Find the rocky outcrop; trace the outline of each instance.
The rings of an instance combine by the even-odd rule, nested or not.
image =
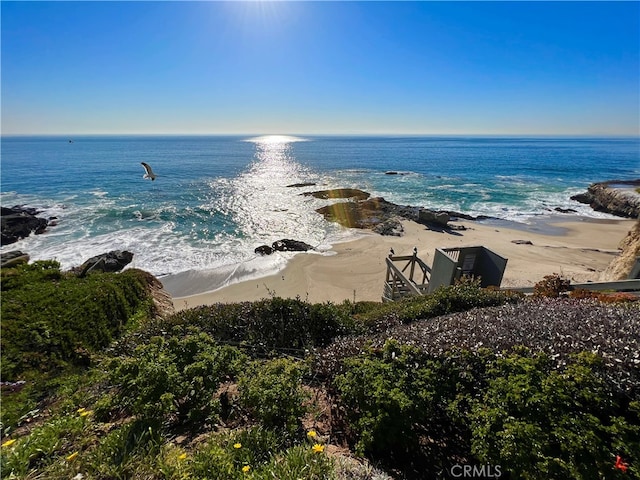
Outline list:
[[[29,255],[23,252],[18,250],[14,250],[0,254],[0,268],[9,268],[14,267],[21,264],[28,263],[29,259]]]
[[[316,198],[323,199],[338,199],[351,198],[357,200],[365,200],[369,198],[370,194],[361,190],[352,188],[346,188],[342,189],[335,189],[325,190],[313,192],[306,192],[301,195],[308,196],[312,196]]]
[[[595,183],[589,186],[587,192],[572,196],[571,199],[585,204],[589,204],[594,210],[609,213],[618,216],[628,218],[640,218],[640,194],[637,189],[640,188],[640,179],[635,180],[614,180],[605,182]]]
[[[39,213],[36,209],[19,206],[15,206],[11,208],[0,207],[1,223],[1,233],[0,244],[3,245],[14,243],[20,239],[28,237],[31,233],[40,234],[44,232],[48,224],[48,220],[35,216]]]
[[[394,228],[388,228],[391,221],[396,221],[400,218],[411,220],[434,229],[454,230],[447,223],[454,218],[462,218],[473,221],[477,218],[456,212],[446,211],[436,211],[424,208],[399,205],[387,201],[381,197],[374,197],[362,201],[337,203],[320,208],[316,211],[324,216],[327,220],[336,222],[348,228],[370,229],[382,234],[389,234],[394,235],[401,234],[401,230]]]
[[[72,269],[78,276],[83,277],[92,272],[117,272],[121,270],[132,261],[134,254],[128,251],[114,250],[91,258],[86,261],[80,266]]]
[[[627,279],[637,259],[640,255],[640,221],[638,221],[623,240],[620,245],[621,253],[614,259],[601,276],[601,280],[606,281],[614,281]]]

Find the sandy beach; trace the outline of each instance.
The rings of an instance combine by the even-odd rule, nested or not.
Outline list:
[[[600,281],[601,273],[619,253],[618,246],[636,220],[600,220],[574,216],[560,222],[544,221],[522,228],[506,223],[485,224],[472,221],[455,221],[453,225],[463,225],[466,230],[446,232],[431,230],[423,225],[408,221],[403,221],[404,233],[402,237],[381,236],[374,233],[365,232],[362,238],[333,246],[333,255],[302,253],[295,256],[279,274],[237,283],[212,292],[173,298],[176,310],[221,302],[225,303],[257,300],[271,296],[290,297],[298,296],[311,302],[341,302],[345,300],[367,301],[380,301],[386,272],[385,259],[392,247],[396,255],[410,255],[414,247],[418,247],[418,254],[428,265],[432,265],[435,248],[483,245],[509,260],[501,286],[532,286],[546,275],[557,273],[575,282]],[[532,244],[517,244],[515,240],[526,240]]]

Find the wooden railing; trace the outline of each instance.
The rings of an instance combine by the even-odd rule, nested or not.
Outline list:
[[[570,287],[575,290],[580,289],[595,291],[605,291],[628,292],[640,292],[640,279],[633,279],[629,280],[625,280],[606,282],[600,282],[574,283],[570,284]],[[534,293],[534,287],[502,287],[501,290],[506,290],[530,294]]]
[[[382,299],[384,301],[394,301],[408,295],[421,295],[426,293],[431,273],[430,267],[417,256],[417,249],[414,249],[414,254],[410,256],[394,256],[392,252],[386,259],[387,270]],[[393,262],[406,262],[401,269]],[[417,282],[413,277],[417,275],[420,280]]]

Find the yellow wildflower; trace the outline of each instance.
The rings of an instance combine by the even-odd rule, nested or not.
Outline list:
[[[68,461],[72,461],[80,454],[77,451],[67,456],[66,459]]]
[[[315,438],[317,435],[317,434],[315,430],[312,430],[307,433],[307,436],[311,438]]]
[[[249,465],[245,465],[242,469],[242,470],[244,473],[248,473],[250,471],[251,467]]]
[[[177,459],[182,460],[186,459],[187,455],[186,453],[183,453],[177,457],[179,458]]]
[[[12,444],[16,442],[16,440],[14,439],[10,439],[1,444],[2,447],[8,447],[12,445]]]
[[[236,443],[232,446],[236,449],[240,449],[242,446],[242,444],[240,443]]]
[[[316,453],[321,453],[324,451],[325,447],[326,446],[317,443],[313,445],[312,450]]]

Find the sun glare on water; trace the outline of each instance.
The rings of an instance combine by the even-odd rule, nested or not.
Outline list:
[[[299,137],[284,135],[262,135],[264,136],[254,137],[245,141],[263,145],[277,145],[286,144],[296,142],[306,141],[306,139]]]

